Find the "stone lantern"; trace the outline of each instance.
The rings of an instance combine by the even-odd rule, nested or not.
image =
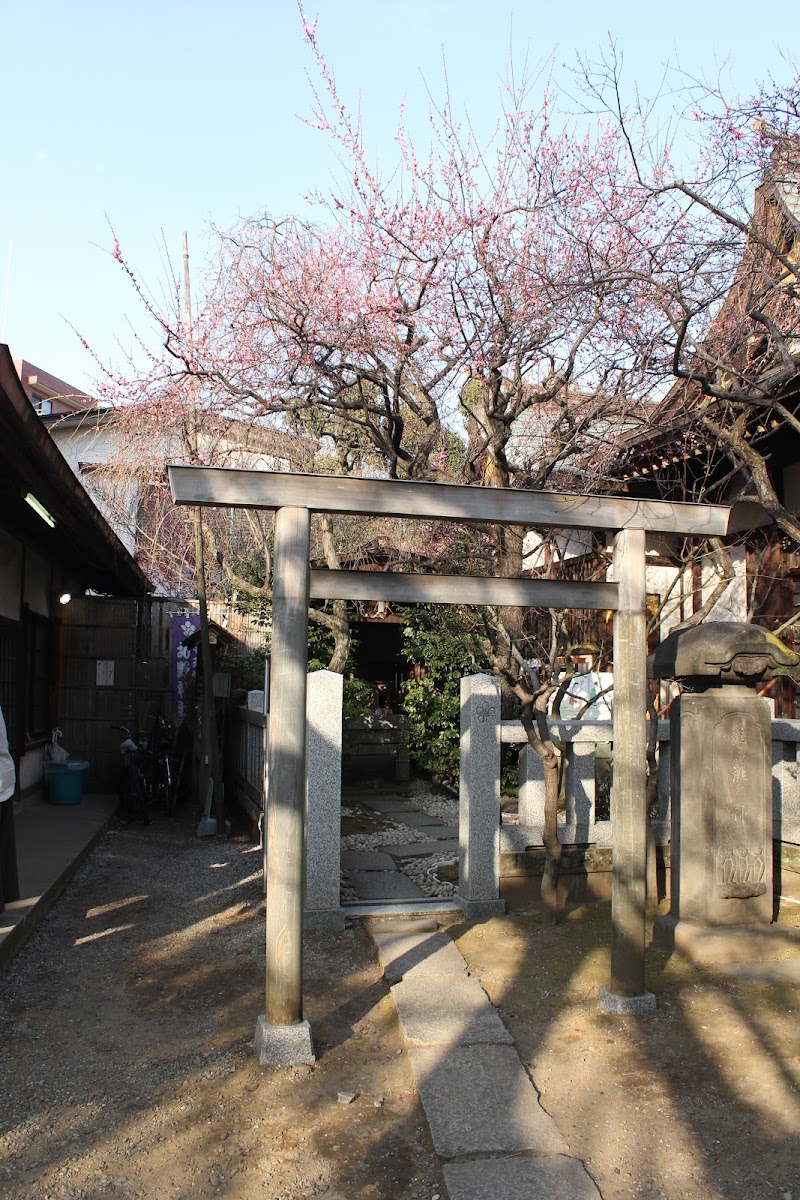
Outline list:
[[[708,926],[765,925],[773,920],[771,758],[771,705],[755,693],[757,685],[778,675],[796,673],[800,658],[769,632],[750,623],[710,622],[670,634],[649,658],[650,675],[657,679],[673,679],[682,685],[682,693],[670,708],[671,870],[671,915],[656,920],[655,939],[665,945],[675,944],[677,923],[687,921]]]

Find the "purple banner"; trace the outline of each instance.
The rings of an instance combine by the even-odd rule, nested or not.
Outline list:
[[[181,723],[185,717],[186,707],[185,695],[188,682],[196,677],[197,659],[197,648],[190,649],[182,645],[182,641],[200,628],[200,615],[191,614],[172,614],[172,666],[173,698],[177,724]]]

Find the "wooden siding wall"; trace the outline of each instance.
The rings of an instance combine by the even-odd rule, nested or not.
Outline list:
[[[112,726],[121,723],[135,730],[146,730],[157,714],[174,720],[171,672],[172,642],[172,614],[184,611],[196,611],[196,603],[156,597],[145,603],[100,597],[76,597],[61,613],[60,654],[60,676],[55,718],[63,733],[63,743],[74,759],[86,759],[91,764],[85,780],[86,791],[112,791],[117,789],[120,771],[119,745],[123,735]],[[263,643],[264,629],[218,602],[210,604],[210,618],[224,624],[243,647],[257,650]],[[98,663],[102,661],[114,663],[114,680],[112,685],[98,686]]]
[[[137,632],[138,606],[135,601],[80,596],[64,608],[61,625],[61,677],[56,717],[63,734],[63,744],[73,759],[87,759],[90,765],[84,784],[86,791],[112,791],[116,789],[120,771],[119,745],[123,735],[112,728],[113,724],[135,725],[135,705],[137,690]],[[111,661],[114,665],[114,682],[108,686],[97,686],[97,661]]]

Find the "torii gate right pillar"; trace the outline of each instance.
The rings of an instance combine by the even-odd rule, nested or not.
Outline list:
[[[656,997],[645,988],[645,927],[646,905],[647,811],[646,713],[647,707],[646,636],[645,532],[639,528],[619,531],[614,539],[613,576],[619,587],[619,605],[614,617],[613,652],[614,678],[612,821],[613,837],[611,987],[602,990],[599,1003],[604,1011],[620,1013],[644,1013],[656,1008]]]

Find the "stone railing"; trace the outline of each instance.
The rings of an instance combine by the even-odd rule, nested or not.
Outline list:
[[[519,853],[530,847],[541,846],[544,815],[544,780],[541,759],[531,747],[520,722],[500,720],[500,684],[494,676],[478,675],[461,679],[461,757],[460,798],[461,880],[459,889],[469,915],[489,914],[498,902],[500,854]],[[567,845],[612,846],[612,822],[610,816],[598,815],[595,797],[599,747],[607,770],[614,725],[611,721],[551,721],[551,727],[564,748],[566,760],[565,812],[558,826],[559,841]],[[800,772],[797,765],[800,746],[800,720],[776,720],[772,722],[772,761],[774,840],[800,846]],[[670,722],[659,720],[657,733],[659,773],[656,814],[652,821],[657,843],[666,845],[670,836]],[[519,824],[501,823],[500,808],[501,745],[520,743]]]
[[[800,756],[800,720],[777,719],[772,721],[772,784],[773,806],[773,836],[775,840],[800,846],[800,775],[798,760]]]
[[[461,748],[459,821],[460,879],[457,899],[469,917],[478,919],[503,910],[499,889],[500,853],[518,853],[541,844],[544,812],[544,781],[539,756],[524,744],[520,759],[519,824],[501,824],[500,791],[501,744],[527,742],[520,722],[500,719],[500,684],[494,676],[476,675],[461,680]],[[308,690],[306,921],[309,927],[340,928],[344,918],[339,900],[342,728],[342,677],[322,670],[309,675]],[[613,727],[611,721],[567,721],[554,723],[566,757],[566,817],[559,825],[559,839],[565,844],[611,846],[613,822],[597,810],[596,788],[598,747],[607,767]],[[777,720],[772,722],[774,839],[800,846],[800,773],[798,769],[800,721]],[[228,777],[257,810],[261,807],[264,783],[264,754],[268,717],[254,710],[238,709],[232,717],[226,757]],[[654,826],[657,842],[669,841],[670,730],[668,721],[658,722],[659,785]]]
[[[601,771],[606,774],[609,791],[612,765],[613,721],[550,721],[551,735],[561,746],[565,764],[565,803],[564,820],[559,823],[559,840],[565,844],[591,844],[609,847],[612,843],[612,827],[607,794],[604,812],[598,812],[597,781]],[[503,825],[501,836],[502,851],[511,851],[542,844],[542,830],[544,822],[544,777],[541,757],[530,747],[520,721],[500,721],[501,743],[524,745],[520,753],[519,780],[519,825]],[[670,729],[668,720],[658,721],[657,737],[659,770],[656,814],[652,821],[657,844],[667,844],[670,836]]]
[[[472,676],[462,682],[466,694],[477,688],[484,698],[480,723],[473,729],[465,750],[481,764],[468,766],[468,771],[478,771],[482,788],[492,791],[495,778],[499,778],[501,744],[521,744],[519,787],[519,824],[503,824],[500,836],[500,849],[510,852],[541,844],[544,819],[544,779],[541,758],[529,745],[520,721],[501,721],[498,689],[486,683],[488,676]],[[559,840],[565,844],[592,844],[609,847],[612,843],[612,825],[609,814],[597,814],[596,783],[600,769],[610,770],[610,753],[613,742],[613,721],[550,721],[551,733],[562,746],[566,762],[564,819],[559,823]],[[800,776],[798,770],[798,752],[800,748],[800,720],[773,720],[772,725],[772,760],[774,839],[800,844]],[[670,836],[670,723],[661,719],[657,731],[657,753],[659,771],[656,812],[652,822],[658,844],[667,844]]]

